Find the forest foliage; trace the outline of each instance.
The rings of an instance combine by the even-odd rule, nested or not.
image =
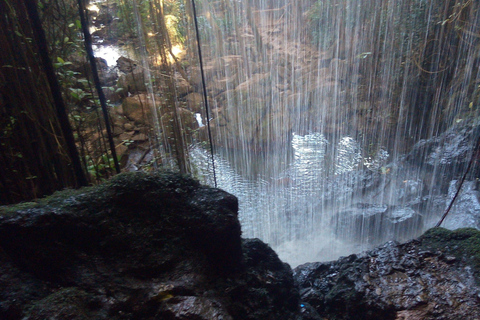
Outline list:
[[[78,152],[77,156],[71,154],[55,104],[55,93],[49,84],[44,64],[39,58],[39,40],[35,35],[33,22],[27,14],[27,8],[34,0],[0,0],[0,159],[0,205],[37,198],[63,188],[81,186],[78,173],[73,164],[76,156],[91,184],[101,181],[114,174],[112,154],[106,142],[105,125],[86,59],[77,0],[41,0],[36,2],[48,44],[48,53],[57,78]],[[302,0],[297,2],[285,1],[286,6],[299,10],[310,44],[321,50],[338,49],[340,45],[354,47],[360,52],[361,66],[368,78],[380,81],[385,78],[376,77],[385,61],[397,67],[390,83],[375,85],[387,87],[388,94],[399,100],[406,94],[410,107],[407,115],[417,121],[413,126],[429,131],[429,123],[442,121],[444,130],[455,121],[473,115],[479,107],[480,84],[475,82],[480,61],[480,39],[479,5],[476,1],[372,0]],[[145,52],[149,60],[143,62],[151,66],[155,64],[149,85],[163,94],[162,112],[172,114],[169,119],[174,122],[171,136],[153,146],[172,156],[182,173],[189,172],[187,137],[178,116],[175,75],[179,73],[189,81],[185,66],[198,64],[196,55],[191,2],[186,0],[108,0],[107,5],[117,11],[110,28],[105,29],[104,39],[131,42]],[[230,10],[223,16],[214,16],[212,7],[234,8],[237,4],[228,0],[212,3],[206,0],[197,0],[200,13],[198,20],[202,41],[210,41],[205,37],[207,29],[219,37],[236,36],[240,22],[233,17]],[[187,56],[183,61],[177,58],[171,49],[177,45],[187,48]],[[112,85],[106,85],[104,89],[109,96],[129,94]],[[371,43],[355,43],[355,38],[368,33]],[[93,142],[86,138],[86,132],[95,132],[99,138]],[[252,0],[246,2],[246,8],[258,6],[262,1]],[[267,7],[275,9],[278,4],[267,0]],[[162,166],[157,157],[152,162],[152,167]],[[255,31],[254,21],[250,18],[251,30]],[[373,52],[368,47],[381,48]]]

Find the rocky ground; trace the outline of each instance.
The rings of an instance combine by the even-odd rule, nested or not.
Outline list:
[[[328,319],[390,319],[394,320],[461,319],[480,319],[480,288],[478,284],[480,232],[476,229],[460,229],[454,232],[443,229],[432,229],[418,239],[402,244],[391,242],[360,255],[353,255],[328,263],[309,263],[295,268],[295,277],[298,283],[305,310],[312,308]]]
[[[274,251],[259,240],[242,240],[237,214],[238,205],[235,197],[220,190],[201,186],[192,179],[170,174],[147,174],[119,175],[107,184],[95,188],[62,192],[42,201],[1,208],[0,215],[0,288],[0,319],[259,319],[298,319],[300,303],[290,267],[280,261]]]
[[[387,319],[477,319],[480,312],[479,268],[480,264],[480,232],[474,229],[462,229],[455,232],[434,228],[418,239],[402,244],[390,242],[371,251],[326,263],[310,263],[297,267],[293,272],[287,264],[281,262],[270,247],[257,239],[242,239],[240,225],[237,218],[238,203],[235,197],[218,189],[202,186],[193,179],[169,173],[146,174],[137,173],[119,175],[106,184],[77,191],[63,191],[40,201],[0,208],[0,287],[0,319],[11,319],[259,319]]]

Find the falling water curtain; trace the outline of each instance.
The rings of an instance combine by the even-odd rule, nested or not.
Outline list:
[[[30,0],[0,0],[0,72],[0,164],[0,204],[7,204],[37,198],[67,187],[78,187],[87,183],[74,142],[72,133],[58,87],[53,84],[56,80],[51,63],[45,56],[46,45],[43,30],[39,28],[39,22],[35,20],[37,2]]]

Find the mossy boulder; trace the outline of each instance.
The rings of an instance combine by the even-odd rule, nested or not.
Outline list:
[[[139,173],[121,174],[101,186],[59,192],[50,197],[35,202],[0,208],[0,288],[0,319],[260,319],[298,319],[299,297],[295,288],[290,267],[282,263],[271,249],[260,241],[242,240],[240,225],[237,218],[238,204],[235,197],[221,190],[200,185],[197,181],[189,177],[171,173],[162,172],[153,174]]]

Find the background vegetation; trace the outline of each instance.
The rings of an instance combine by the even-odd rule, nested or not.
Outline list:
[[[46,64],[40,60],[41,42],[35,34],[35,25],[27,11],[33,0],[0,0],[0,164],[0,205],[36,198],[60,189],[84,184],[73,163],[78,160],[90,183],[100,182],[113,174],[113,160],[106,142],[105,122],[99,111],[99,103],[86,58],[77,1],[43,0],[36,2],[46,36],[49,58],[54,69],[79,155],[69,153],[68,134],[64,131],[55,102],[55,89],[49,84]],[[429,135],[434,127],[442,130],[462,119],[476,117],[480,106],[480,84],[476,82],[480,57],[480,6],[477,1],[371,0],[300,0],[285,2],[298,15],[311,44],[320,51],[334,51],[339,59],[361,59],[360,67],[365,79],[374,79],[360,89],[366,94],[388,97],[388,101],[402,101],[409,107],[403,110],[398,106],[387,106],[393,117],[415,119],[410,124],[414,140]],[[161,110],[172,123],[168,136],[161,118],[156,119],[165,134],[159,140],[156,133],[146,132],[155,143],[151,146],[171,156],[181,172],[189,172],[188,131],[180,121],[177,84],[178,74],[188,83],[193,77],[186,67],[197,65],[191,2],[186,0],[109,0],[104,3],[112,13],[96,18],[110,23],[101,33],[105,41],[131,42],[142,54],[142,68],[151,71],[148,86],[151,92],[162,96]],[[218,39],[241,38],[241,22],[235,17],[239,4],[234,1],[213,2],[198,0],[200,30],[205,44],[212,40],[206,34],[214,34]],[[259,45],[263,45],[250,10],[262,4],[275,11],[279,4],[274,1],[266,2],[250,0],[245,7],[248,23]],[[130,94],[110,85],[104,85],[109,97]],[[176,45],[187,48],[187,58],[181,61],[172,50]],[[163,165],[158,157],[152,161],[152,167]],[[356,42],[358,38],[370,40],[362,43]],[[388,72],[380,66],[393,66]],[[215,15],[216,10],[225,14]]]

